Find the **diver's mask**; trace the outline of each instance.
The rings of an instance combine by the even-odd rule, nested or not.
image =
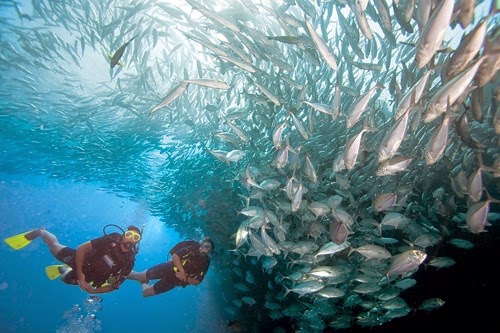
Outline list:
[[[140,241],[141,237],[141,235],[135,231],[133,230],[128,230],[124,233],[124,237],[129,240],[131,240],[135,243],[134,244]]]
[[[214,250],[211,242],[207,241],[202,241],[200,248],[204,248],[208,249],[208,251],[207,255],[210,257],[212,256]]]
[[[127,249],[135,251],[137,250],[137,245],[138,243],[141,239],[141,235],[135,231],[133,230],[127,230],[124,234],[124,238],[129,241],[123,242],[123,244]]]

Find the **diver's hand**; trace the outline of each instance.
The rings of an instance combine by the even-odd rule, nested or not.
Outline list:
[[[185,272],[183,272],[177,271],[175,274],[178,279],[185,283],[187,283],[187,276]]]
[[[79,279],[78,283],[81,289],[88,292],[88,293],[92,294],[94,291],[94,289],[90,284],[83,280],[84,281],[80,281]]]

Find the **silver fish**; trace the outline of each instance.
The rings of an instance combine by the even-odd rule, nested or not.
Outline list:
[[[437,309],[441,307],[445,304],[445,301],[440,298],[430,298],[425,300],[419,305],[418,310],[431,311]]]
[[[219,89],[226,90],[230,88],[230,86],[226,83],[222,81],[206,79],[187,79],[189,80],[184,80],[185,83],[193,84],[202,86],[206,86],[206,87]]]
[[[309,156],[306,156],[304,163],[304,175],[310,179],[313,183],[317,183],[318,179],[313,165],[311,160],[310,160]]]
[[[428,265],[434,267],[438,268],[442,268],[449,267],[455,264],[456,262],[453,258],[447,257],[436,257],[429,261]]]
[[[272,101],[275,105],[280,106],[281,104],[278,98],[267,89],[261,85],[255,82],[253,83],[263,92],[266,97],[268,97],[270,101]]]
[[[482,232],[486,232],[485,227],[492,225],[488,221],[489,208],[491,202],[497,202],[499,201],[488,198],[487,200],[478,202],[471,205],[469,207],[466,214],[466,220],[467,226],[471,233],[478,234]]]
[[[431,12],[433,5],[433,0],[418,0],[418,5],[416,9],[415,18],[417,22],[420,31],[422,31],[427,23],[428,20],[431,14]]]
[[[289,114],[291,117],[294,124],[296,128],[304,139],[307,140],[309,139],[309,134],[305,128],[301,121],[293,112],[289,112]]]
[[[177,86],[172,89],[163,100],[150,111],[150,115],[152,114],[159,109],[163,107],[167,106],[177,99],[177,98],[181,96],[187,88],[189,84],[190,83],[184,82],[180,82]]]
[[[358,0],[353,2],[348,2],[355,15],[356,20],[360,29],[365,36],[368,40],[372,40],[373,36],[373,34],[367,20],[364,11]]]
[[[309,21],[306,18],[305,22],[308,30],[311,36],[317,49],[323,58],[326,62],[332,69],[337,70],[338,68],[337,63],[334,56],[326,44],[316,32]]]
[[[273,137],[273,142],[275,149],[279,150],[282,146],[282,138],[283,132],[287,125],[287,123],[286,122],[282,122],[281,124],[277,126],[275,130],[273,132],[272,139]]]
[[[320,296],[324,298],[340,298],[344,296],[346,292],[336,287],[330,286],[328,286],[314,293],[314,295],[316,295]]]
[[[434,10],[421,33],[420,34],[417,44],[417,48],[416,61],[418,68],[424,67],[432,58],[439,47],[440,46],[450,22],[452,16],[454,5],[454,0],[442,0]]]
[[[306,101],[302,102],[312,107],[316,110],[323,113],[330,115],[332,114],[332,107],[329,105],[318,103],[314,103]]]
[[[238,67],[239,67],[251,73],[255,73],[256,71],[252,64],[247,63],[243,61],[241,61],[232,57],[221,55],[217,55],[222,59],[232,63]]]
[[[432,165],[438,161],[441,157],[444,152],[447,145],[448,139],[448,134],[450,118],[445,116],[439,126],[435,130],[427,145],[426,149],[424,153],[426,165]]]
[[[375,212],[380,212],[385,211],[395,206],[397,202],[398,195],[397,191],[393,193],[382,193],[377,195],[373,201],[373,208]]]
[[[235,235],[235,243],[236,249],[240,248],[248,238],[248,223],[244,221],[239,226]]]
[[[500,31],[496,30],[491,39],[487,38],[484,45],[483,57],[485,59],[478,69],[476,77],[476,82],[479,88],[485,86],[488,82],[492,81],[498,71],[500,67]]]
[[[292,211],[294,212],[299,210],[302,202],[303,196],[303,187],[301,183],[299,183],[298,187],[293,197],[292,202]]]
[[[382,87],[377,84],[367,92],[360,96],[356,100],[350,107],[346,113],[346,128],[348,129],[354,126],[359,120],[361,116],[365,110],[371,97],[376,89],[380,89]]]
[[[359,154],[361,143],[362,137],[364,133],[370,129],[364,127],[359,133],[352,137],[348,140],[345,146],[344,153],[344,164],[347,170],[352,170],[356,163]]]
[[[330,278],[335,277],[346,272],[345,268],[341,266],[316,266],[308,272],[306,273],[309,275],[318,278]]]
[[[367,244],[363,245],[353,249],[355,251],[359,253],[368,259],[372,259],[379,260],[391,258],[391,254],[389,251],[382,247],[377,245],[370,244]]]
[[[338,244],[332,241],[329,241],[321,246],[318,251],[315,255],[315,257],[325,255],[332,255],[343,251],[349,247],[349,243],[347,242],[343,242],[345,243]]]
[[[480,65],[484,61],[485,57],[482,57],[478,60],[466,70],[449,81],[434,94],[427,104],[423,119],[425,123],[431,122],[445,112],[448,104],[448,102],[451,107],[465,91],[473,79]]]
[[[423,263],[427,256],[425,252],[418,250],[412,249],[399,254],[392,257],[392,261],[390,266],[387,272],[387,276],[394,275],[401,275],[403,276],[416,270],[421,263]]]
[[[387,4],[386,0],[374,0],[374,3],[377,10],[381,25],[386,31],[392,31],[392,26],[389,7]]]
[[[329,239],[335,243],[338,244],[342,244],[346,243],[346,241],[349,235],[349,230],[347,225],[341,221],[337,220],[335,221],[331,221],[329,225]]]
[[[298,297],[303,296],[309,294],[314,293],[324,288],[324,283],[321,282],[316,280],[309,280],[311,281],[302,282],[293,287],[294,288],[289,289],[285,287],[286,290],[284,296],[288,295],[289,292],[293,292],[298,294],[300,296]]]
[[[240,31],[240,27],[236,24],[230,20],[215,12],[211,11],[210,10],[191,0],[186,0],[191,6],[199,11],[204,15],[209,18],[219,23],[223,26],[233,31],[234,32],[238,32]]]
[[[240,128],[234,124],[226,120],[228,119],[224,118],[225,119],[227,124],[236,134],[242,141],[246,143],[250,142],[250,139],[247,133]]]
[[[308,208],[316,217],[317,218],[329,214],[331,210],[329,206],[326,204],[322,202],[318,201],[313,201],[309,203]]]
[[[385,161],[390,158],[396,153],[400,146],[405,136],[407,124],[408,122],[409,114],[407,111],[403,116],[396,121],[391,128],[386,134],[380,144],[378,151],[378,162],[380,163]]]
[[[474,14],[474,9],[476,4],[476,0],[458,0],[456,3],[457,19],[460,24],[464,30],[469,25],[473,18]]]
[[[409,165],[413,159],[413,158],[406,157],[401,155],[397,155],[379,164],[376,170],[376,176],[383,176],[392,175],[399,172],[406,170]]]
[[[481,198],[483,194],[484,189],[482,179],[482,170],[480,166],[473,174],[471,174],[468,180],[467,189],[467,193],[469,197],[469,199],[473,202],[478,202]]]
[[[423,93],[428,81],[430,74],[434,71],[428,70],[419,80],[408,92],[401,100],[398,105],[394,114],[394,120],[398,119],[409,110],[412,105],[418,103]]]
[[[471,32],[464,36],[461,42],[453,54],[448,60],[443,70],[444,77],[448,80],[464,70],[478,53],[483,45],[486,34],[487,25],[489,16],[480,22]]]
[[[237,149],[231,151],[226,154],[226,159],[228,162],[232,162],[237,163],[245,156],[245,152],[241,150]]]

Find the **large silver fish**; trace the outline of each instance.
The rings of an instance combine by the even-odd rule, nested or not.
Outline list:
[[[357,247],[352,250],[359,253],[368,259],[380,260],[385,259],[391,258],[391,253],[386,249],[378,245],[370,244],[366,244]]]
[[[345,146],[344,153],[344,158],[343,156],[345,166],[347,170],[353,169],[356,163],[360,150],[361,142],[364,132],[371,130],[367,128],[363,128],[359,133],[352,137],[348,140]]]
[[[484,228],[491,225],[488,221],[488,217],[490,205],[491,202],[499,203],[500,201],[489,197],[487,200],[483,201],[477,202],[469,206],[466,215],[466,222],[467,226],[471,233],[477,234],[488,231]]]
[[[161,108],[167,106],[177,99],[177,98],[181,96],[187,88],[189,84],[190,83],[186,82],[182,81],[170,91],[164,99],[157,105],[151,109],[150,114],[151,115],[152,114]]]
[[[471,32],[464,36],[461,42],[453,54],[448,60],[443,69],[443,75],[446,80],[452,78],[465,69],[479,52],[483,45],[486,34],[487,25],[489,17],[487,17],[480,22]]]
[[[386,134],[380,144],[378,151],[378,162],[380,163],[385,161],[390,158],[396,153],[400,146],[405,136],[407,124],[408,123],[409,113],[405,112],[403,116],[397,120],[391,128]]]
[[[332,69],[337,70],[338,68],[337,63],[334,56],[326,44],[316,32],[309,21],[306,18],[305,22],[308,30],[318,51],[326,62]]]
[[[406,170],[409,165],[414,158],[406,157],[402,155],[397,155],[381,163],[377,166],[376,173],[377,176],[383,176],[392,175],[399,172]]]
[[[391,264],[387,272],[387,276],[396,275],[401,275],[403,276],[416,270],[420,264],[424,262],[427,256],[425,252],[418,250],[412,249],[399,254],[393,256]]]
[[[482,57],[467,69],[449,81],[436,92],[431,98],[427,104],[423,119],[427,123],[432,121],[445,112],[448,104],[451,106],[459,99],[469,86],[473,79],[480,65],[484,61],[485,57]]]
[[[442,0],[434,10],[421,33],[418,40],[417,45],[416,61],[418,68],[424,67],[432,58],[444,39],[445,33],[448,28],[452,16],[454,5],[454,0]]]
[[[380,89],[383,87],[378,84],[372,88],[368,91],[356,99],[355,103],[352,103],[350,107],[346,113],[346,128],[348,129],[354,126],[358,122],[361,117],[367,106],[369,101],[376,89]]]
[[[311,281],[302,282],[293,287],[289,289],[285,287],[286,290],[284,296],[286,297],[290,291],[298,294],[300,296],[298,297],[303,296],[309,294],[314,293],[322,289],[325,285],[321,281],[315,280],[309,280]]]
[[[449,129],[450,117],[445,115],[442,121],[439,125],[435,130],[426,147],[424,154],[426,165],[431,165],[435,163],[440,159],[444,152],[448,142],[448,135]]]

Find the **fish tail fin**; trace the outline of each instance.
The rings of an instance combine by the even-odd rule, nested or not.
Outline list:
[[[290,289],[283,285],[283,288],[285,288],[285,292],[283,296],[286,297],[291,290],[292,289]]]
[[[381,79],[379,82],[378,80],[375,87],[380,90],[385,89],[385,87],[382,82]]]
[[[349,250],[347,254],[347,258],[348,257],[356,250],[351,246],[349,244]]]
[[[487,197],[487,201],[491,202],[492,203],[500,203],[500,200],[495,198],[491,195],[487,189],[488,188],[484,188],[484,190],[486,193]]]
[[[410,241],[406,239],[402,239],[403,241],[404,242],[410,246],[412,248],[416,245]]]

